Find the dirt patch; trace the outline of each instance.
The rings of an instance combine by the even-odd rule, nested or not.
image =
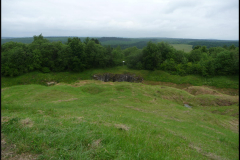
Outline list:
[[[214,139],[215,137],[205,133],[202,133],[202,135],[209,137]]]
[[[5,137],[2,133],[1,136],[1,159],[11,159],[9,158],[13,157],[14,153],[14,149],[16,148],[16,145],[8,144],[5,139]]]
[[[206,128],[211,130],[215,132],[216,133],[223,135],[225,135],[225,134],[218,131],[214,129],[207,126],[200,125],[200,127]]]
[[[85,122],[84,117],[77,117],[77,122],[84,122],[84,120]]]
[[[27,118],[20,121],[20,122],[23,127],[32,127],[33,125],[33,121],[29,118]]]
[[[174,117],[170,117],[171,119],[175,121],[182,122],[182,120],[180,120]]]
[[[116,102],[118,100],[116,99],[111,98],[110,101],[112,101]]]
[[[81,80],[71,85],[73,87],[79,87],[84,86],[84,85],[93,83],[96,84],[104,84],[115,85],[114,82],[106,82],[95,80]]]
[[[2,133],[1,135],[1,159],[4,160],[35,160],[37,159],[37,155],[33,155],[28,153],[17,154],[16,151],[16,145],[8,143],[7,141],[6,143],[5,137]]]
[[[235,104],[235,103],[229,100],[221,99],[217,99],[216,101],[217,105],[222,106],[229,106]]]
[[[125,106],[126,108],[130,108],[137,111],[143,112],[147,112],[147,111],[142,109],[131,106]]]
[[[222,94],[217,92],[217,91],[204,87],[200,86],[192,86],[182,89],[193,95],[207,94],[214,95],[218,95]]]
[[[120,130],[124,130],[127,131],[131,128],[123,124],[115,124],[114,126]]]
[[[193,144],[189,144],[189,147],[196,150],[199,154],[200,153],[205,156],[209,158],[209,159],[218,160],[223,160],[224,158],[213,153],[208,152],[210,153],[208,153],[204,152],[201,148]]]
[[[235,113],[233,114],[230,115],[237,118],[239,118],[239,113]]]
[[[173,100],[182,104],[184,102],[188,99],[184,97],[185,96],[179,95],[169,95],[171,96],[168,95],[164,96],[166,95],[162,95],[161,98],[169,100]]]
[[[10,119],[10,117],[1,117],[1,123],[6,122],[8,122]]]
[[[120,98],[128,98],[125,96],[119,96],[121,97],[117,97]]]
[[[76,87],[79,87],[90,83],[90,81],[88,80],[83,80],[78,82],[77,82],[70,86]]]
[[[234,96],[239,96],[239,89],[225,88],[219,88],[212,86],[204,86],[202,87],[207,87],[214,90],[218,91],[220,93],[229,95]]]
[[[37,111],[39,114],[43,114],[45,112],[41,110],[37,110]]]
[[[1,89],[1,92],[6,91],[4,90],[8,89],[8,87],[6,88]]]
[[[148,81],[144,81],[143,84],[152,85],[160,85],[172,87],[176,88],[181,89],[192,87],[198,87],[187,83],[185,84],[177,84],[169,82],[162,82]],[[212,86],[211,86],[204,85],[199,87],[208,88],[212,90],[215,90],[217,93],[230,95],[233,96],[239,96],[239,89],[225,88],[219,88]]]
[[[197,152],[201,152],[203,150],[201,148],[193,144],[189,144],[189,147],[196,150]]]
[[[92,149],[93,147],[94,149],[99,147],[101,143],[101,139],[97,139],[99,140],[93,141],[93,143],[91,145]]]
[[[211,111],[211,113],[223,115],[230,115],[231,116],[239,119],[239,115],[238,110],[228,109],[227,109],[223,111],[215,110]]]
[[[115,85],[114,82],[109,82],[106,84]]]
[[[210,159],[217,160],[223,160],[225,159],[220,156],[217,155],[213,153],[208,152],[210,153],[206,153],[202,154],[204,155]]]
[[[63,102],[64,101],[65,102],[77,100],[79,98],[70,98],[72,99],[64,100],[52,101],[53,102]]]
[[[160,82],[150,81],[144,81],[143,84],[152,85],[160,85],[172,87],[180,89],[182,89],[193,85],[190,84],[186,84],[188,83],[184,84],[177,84],[169,82],[162,82],[158,81]]]
[[[189,96],[185,94],[180,94],[176,92],[174,94],[174,92],[166,94],[164,94],[159,91],[155,92],[161,95],[159,96],[163,99],[174,101],[180,104],[180,105],[185,104],[187,104],[194,107],[195,106],[230,106],[234,104],[238,104],[239,102],[239,100],[237,96],[232,96],[220,94],[214,95],[209,96],[209,98],[207,95],[201,96],[203,95],[197,95]],[[203,94],[203,92],[200,93]]]
[[[239,119],[237,119],[229,121],[229,128],[236,133],[239,133]]]

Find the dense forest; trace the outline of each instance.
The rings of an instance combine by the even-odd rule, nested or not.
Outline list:
[[[198,45],[205,46],[208,48],[213,47],[229,47],[232,45],[239,47],[239,41],[237,40],[233,41],[227,40],[213,40],[205,39],[207,40],[194,39],[190,39],[170,38],[131,38],[111,37],[91,37],[95,39],[96,39],[104,46],[109,46],[109,45],[114,48],[116,48],[119,46],[123,49],[136,46],[138,49],[142,49],[148,45],[146,44],[150,41],[157,43],[158,42],[166,42],[170,44],[185,44],[192,45],[192,49],[193,48]],[[1,45],[2,44],[12,41],[13,42],[20,42],[29,44],[33,42],[34,38],[33,37],[13,38],[2,37],[1,41]],[[55,42],[60,41],[65,44],[69,43],[68,42],[68,38],[75,38],[73,37],[61,37],[55,36],[57,37],[43,37],[46,39],[50,42]],[[86,39],[86,37],[77,37],[83,41]]]
[[[183,51],[174,49],[168,42],[162,42],[150,41],[145,44],[146,46],[141,49],[135,46],[122,49],[120,46],[114,48],[111,46],[102,45],[98,39],[94,38],[86,38],[83,40],[77,37],[68,38],[67,43],[62,43],[61,41],[55,42],[51,42],[40,34],[39,36],[33,36],[33,42],[28,44],[19,42],[7,42],[1,45],[1,76],[14,76],[33,71],[51,72],[49,71],[58,72],[67,71],[80,72],[92,68],[103,68],[123,65],[123,60],[129,68],[135,69],[158,70],[162,70],[167,71],[173,74],[185,75],[192,74],[196,74],[204,76],[227,75],[239,75],[239,48],[234,45],[219,47],[210,47],[199,45],[195,45],[193,49],[190,53],[186,53]]]

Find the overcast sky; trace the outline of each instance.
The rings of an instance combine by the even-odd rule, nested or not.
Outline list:
[[[180,38],[207,39],[239,40],[239,4],[238,0],[1,0],[1,37],[30,37],[41,34],[44,36],[64,36],[95,37],[130,37],[134,38],[143,37],[157,37]]]

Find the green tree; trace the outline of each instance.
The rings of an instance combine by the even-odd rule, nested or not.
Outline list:
[[[127,57],[131,54],[138,50],[138,48],[134,46],[135,47],[130,47],[123,50],[123,53],[125,57]]]
[[[144,47],[143,52],[143,60],[142,64],[144,69],[151,70],[157,69],[158,65],[162,62],[162,56],[160,51],[158,47],[154,42],[153,44],[150,40],[150,43],[149,41],[146,47]]]
[[[100,44],[99,40],[96,38],[97,39],[91,38],[91,41],[93,41],[97,44]]]
[[[89,36],[88,38],[87,36],[84,40],[84,43],[87,45],[90,40]]]
[[[236,48],[234,44],[230,46],[229,49],[231,50],[235,50]]]
[[[193,63],[198,62],[201,60],[202,56],[202,54],[201,49],[194,49],[196,50],[192,50],[189,55],[189,61],[191,62],[195,62]]]
[[[160,67],[160,69],[162,69],[168,71],[176,71],[177,69],[176,70],[177,65],[174,60],[175,59],[170,58],[172,59],[168,59],[163,62]]]
[[[118,47],[113,49],[112,51],[112,55],[114,64],[114,66],[118,66],[123,64],[123,62],[122,62],[124,59],[123,60],[124,56],[120,47],[119,45]]]
[[[239,68],[238,70],[239,64],[239,53],[237,52],[227,51],[223,51],[218,54],[215,60],[215,62],[216,70],[217,74],[222,75],[227,75],[238,74]]]
[[[161,55],[162,61],[166,61],[164,60],[169,59],[171,58],[175,59],[175,52],[176,50],[169,44],[165,42],[161,42],[157,44],[158,52],[162,54]]]
[[[136,69],[143,69],[143,63],[142,65],[143,58],[143,54],[142,50],[138,49],[139,50],[136,50],[133,52],[128,56],[127,55],[126,63],[129,68]]]
[[[70,70],[78,72],[78,71],[82,71],[86,69],[87,67],[87,56],[85,52],[85,44],[80,42],[82,41],[79,38],[75,37],[71,39],[69,39],[68,44],[68,45],[70,48],[70,57],[71,57],[69,61],[69,66]]]

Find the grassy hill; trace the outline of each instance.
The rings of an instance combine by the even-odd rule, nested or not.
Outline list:
[[[234,45],[239,48],[239,41],[221,40],[213,40],[205,39],[207,40],[196,39],[192,39],[172,38],[131,38],[111,37],[89,37],[92,38],[97,38],[100,42],[102,45],[107,46],[109,45],[115,48],[115,47],[119,46],[123,49],[124,49],[135,46],[140,49],[141,49],[147,45],[147,42],[151,41],[155,43],[162,42],[162,41],[174,45],[172,46],[178,50],[183,50],[186,52],[190,52],[194,46],[201,45],[207,46],[207,48],[220,46],[221,47],[225,45],[228,46]],[[1,44],[12,41],[14,42],[31,43],[33,42],[33,37],[13,38],[6,38],[6,37],[1,39]],[[49,40],[50,42],[57,41],[61,41],[62,43],[66,43],[69,37],[43,37]],[[83,41],[87,37],[78,37]]]
[[[191,82],[194,78],[199,84],[205,82],[198,77],[182,77],[178,84],[167,82],[160,82],[161,79],[176,81],[176,77],[159,71],[134,71],[145,78],[144,83],[115,82],[103,82],[89,79],[92,74],[108,72],[114,73],[135,72],[124,67],[101,70],[89,70],[82,73],[53,73],[43,74],[35,72],[13,78],[2,77],[1,102],[1,132],[2,160],[12,156],[16,159],[26,158],[51,159],[187,159],[239,159],[239,97],[234,94],[224,91],[228,89],[200,85],[196,86],[189,83],[181,83],[186,81]],[[238,82],[222,77],[219,82],[238,85]],[[57,81],[56,85],[51,86],[41,85],[49,81]],[[189,104],[192,108],[188,108],[183,105]],[[212,82],[216,82],[220,79],[212,79]],[[231,90],[238,90],[229,88]]]

